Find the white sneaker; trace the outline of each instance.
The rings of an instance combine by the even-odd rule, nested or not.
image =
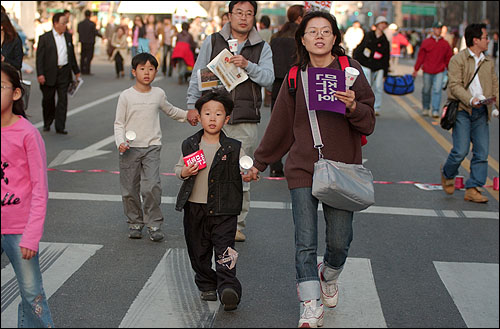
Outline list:
[[[425,116],[430,116],[430,110],[428,109],[424,109],[422,115]]]
[[[326,282],[322,274],[323,262],[318,265],[318,269],[320,281],[321,295],[321,299],[326,307],[332,308],[336,307],[338,300],[338,286],[336,281],[331,283]]]
[[[303,311],[299,321],[298,328],[315,328],[323,326],[324,315],[323,304],[316,306],[316,300],[311,300],[303,302]]]

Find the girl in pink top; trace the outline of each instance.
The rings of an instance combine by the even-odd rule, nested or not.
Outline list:
[[[1,252],[5,251],[16,274],[21,298],[18,308],[18,327],[26,327],[39,328],[54,327],[52,318],[43,287],[38,254],[39,242],[42,237],[48,198],[47,172],[45,146],[39,132],[26,118],[22,96],[24,91],[21,84],[17,70],[7,63],[1,62],[1,193],[2,197],[1,210]]]

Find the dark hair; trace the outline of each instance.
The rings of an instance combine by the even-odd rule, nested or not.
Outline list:
[[[66,9],[63,11],[63,15],[64,14],[70,13],[71,14],[70,10]]]
[[[247,2],[251,4],[253,6],[254,10],[254,15],[258,14],[257,13],[257,8],[258,6],[256,1],[231,1],[229,4],[229,12],[232,13],[234,6],[239,3],[243,3]]]
[[[471,24],[466,27],[465,31],[465,35],[466,47],[470,47],[474,45],[473,40],[474,38],[481,39],[482,35],[482,29],[486,29],[487,28],[486,24],[480,23],[478,24]]]
[[[87,11],[86,9],[84,14],[86,18],[91,17],[91,11],[87,9]]]
[[[189,31],[190,25],[188,22],[183,22],[181,25],[182,31]]]
[[[282,27],[279,31],[277,35],[279,37],[292,34],[292,38],[295,34],[296,30],[297,30],[299,25],[295,22],[299,17],[303,17],[305,14],[305,10],[303,5],[294,5],[290,7],[289,7],[287,11],[287,18],[288,20]]]
[[[261,23],[267,28],[269,28],[271,23],[271,21],[269,17],[270,16],[265,15],[261,17],[260,22]]]
[[[229,93],[225,89],[221,88],[215,88],[204,94],[201,98],[199,98],[195,104],[195,108],[196,108],[200,114],[203,106],[203,105],[212,100],[221,103],[224,107],[227,117],[232,113],[234,107],[234,103]]]
[[[53,26],[54,25],[59,22],[60,18],[66,15],[63,14],[65,13],[60,12],[55,14],[54,15],[52,19]]]
[[[145,52],[143,52],[138,54],[132,58],[132,67],[135,71],[136,70],[138,65],[143,65],[147,63],[149,61],[157,70],[158,66],[158,62],[156,58],[152,54]]]
[[[332,32],[335,37],[335,41],[331,51],[331,55],[341,56],[345,56],[345,50],[340,45],[342,39],[340,31],[338,28],[336,20],[331,14],[325,12],[319,11],[314,11],[308,13],[305,15],[296,32],[295,37],[297,49],[297,63],[301,70],[305,70],[310,61],[309,53],[303,44],[301,39],[305,33],[305,29],[309,21],[314,18],[318,18],[318,17],[327,19],[330,23],[332,28]]]
[[[11,22],[10,19],[7,14],[2,12],[1,15],[1,25],[3,28],[5,35],[5,41],[9,42],[17,38],[18,34]]]
[[[21,97],[13,103],[13,108],[12,112],[16,115],[20,115],[27,119],[24,105],[23,98],[25,91],[22,86],[18,71],[10,64],[6,62],[1,62],[1,71],[8,76],[9,81],[12,83],[14,89],[20,88],[21,92]]]

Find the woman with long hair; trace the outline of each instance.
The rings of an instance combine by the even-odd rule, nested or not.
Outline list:
[[[1,13],[1,61],[6,62],[10,64],[20,71],[22,67],[22,62],[24,54],[23,49],[21,38],[19,36],[6,13]]]
[[[321,264],[317,264],[318,230],[318,199],[312,195],[312,182],[315,162],[319,159],[318,151],[314,146],[301,75],[297,74],[297,89],[294,96],[289,92],[287,83],[283,83],[279,93],[267,128],[260,144],[254,154],[254,167],[250,170],[253,179],[257,179],[257,174],[266,170],[267,166],[288,154],[285,166],[285,175],[291,195],[293,217],[295,228],[295,260],[297,291],[300,303],[299,327],[315,327],[323,325],[323,303],[329,307],[335,307],[338,299],[338,279],[345,263],[353,236],[353,212],[339,209],[322,204],[326,226],[326,249]],[[316,111],[317,118],[324,146],[321,151],[326,159],[352,164],[362,164],[361,135],[371,135],[375,127],[374,96],[359,63],[351,59],[350,66],[357,69],[360,74],[351,89],[344,92],[336,90],[335,97],[346,105],[346,114],[342,114],[329,111]],[[345,50],[340,46],[341,35],[334,17],[328,13],[318,12],[306,13],[295,34],[299,72],[312,68],[327,68],[341,70],[339,56],[345,56]]]
[[[118,26],[112,36],[110,43],[113,48],[112,54],[109,58],[110,60],[114,60],[115,62],[116,78],[123,77],[124,75],[124,64],[123,66],[124,59],[122,54],[126,55],[127,47],[127,37],[124,29],[122,26]]]

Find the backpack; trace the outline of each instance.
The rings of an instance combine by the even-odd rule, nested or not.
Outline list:
[[[297,88],[297,83],[298,67],[299,66],[295,65],[290,68],[290,69],[287,76],[288,88],[289,93],[293,96],[295,97]],[[350,66],[350,62],[348,57],[346,56],[340,56],[338,57],[342,71],[345,70],[345,68]],[[361,145],[363,146],[367,144],[367,140],[365,135],[361,135]]]

